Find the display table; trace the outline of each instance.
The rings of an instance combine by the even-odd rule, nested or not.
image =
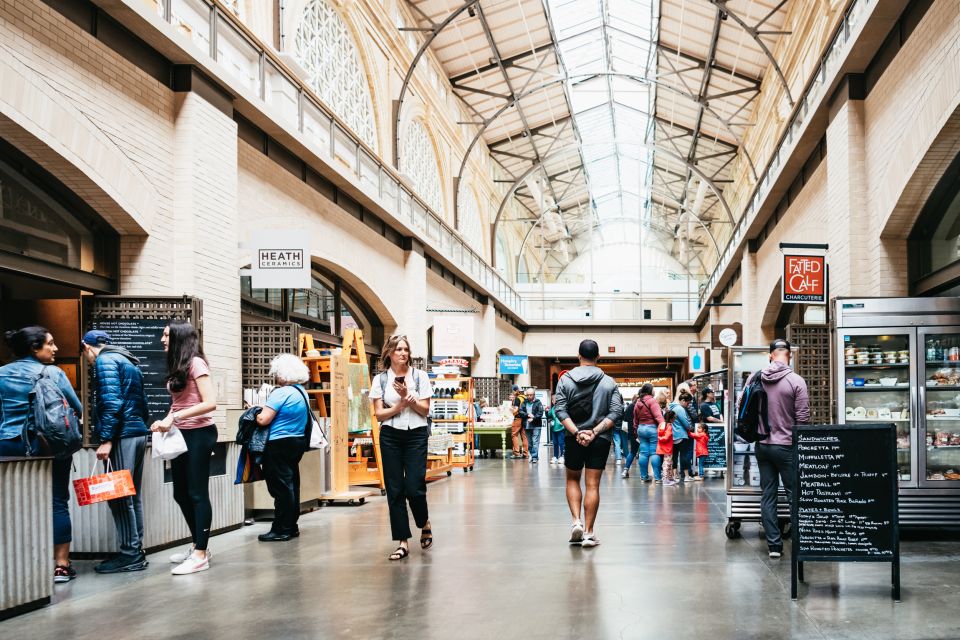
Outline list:
[[[498,422],[494,423],[486,422],[476,422],[474,425],[474,432],[480,439],[480,446],[477,448],[482,451],[486,449],[483,445],[484,436],[490,437],[499,435],[500,439],[500,449],[504,451],[508,450],[507,442],[511,432],[512,422]]]
[[[52,459],[36,457],[0,457],[0,530],[2,534],[3,559],[0,563],[0,620],[49,604],[52,595],[54,563],[53,552],[52,503]]]

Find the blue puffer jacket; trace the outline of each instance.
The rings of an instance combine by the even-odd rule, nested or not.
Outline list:
[[[123,348],[105,344],[95,362],[96,383],[95,392],[96,402],[95,433],[101,442],[149,434],[149,416],[143,385],[143,376],[139,366],[139,360]]]

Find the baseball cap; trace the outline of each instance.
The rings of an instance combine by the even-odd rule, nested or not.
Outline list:
[[[105,332],[101,330],[92,330],[85,333],[82,338],[82,342],[90,346],[97,346],[103,344],[110,344],[111,342],[109,335]]]
[[[519,391],[520,389],[519,385],[513,385],[512,387],[512,391]]]
[[[778,349],[787,349],[788,351],[791,349],[791,345],[788,340],[782,339],[775,339],[770,345],[769,350],[771,353]]]

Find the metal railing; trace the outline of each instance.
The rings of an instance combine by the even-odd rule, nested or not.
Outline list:
[[[727,268],[739,249],[748,227],[752,223],[784,164],[789,157],[809,122],[810,117],[825,96],[825,91],[830,85],[841,63],[846,56],[843,50],[851,42],[851,34],[867,14],[869,6],[877,0],[855,0],[846,12],[830,46],[824,55],[816,72],[809,82],[801,98],[797,103],[789,125],[781,136],[776,148],[755,187],[746,209],[737,222],[710,278],[706,281],[700,301],[701,307],[707,296],[713,292],[722,274]]]
[[[524,295],[525,308],[527,312],[526,321],[531,322],[574,322],[586,324],[593,323],[650,322],[654,323],[675,322],[687,324],[694,320],[698,309],[696,294],[680,293],[661,293],[654,296],[586,294],[578,296],[538,295]]]
[[[231,11],[213,0],[142,0],[145,4],[154,8],[160,17],[189,38],[195,47],[195,54],[213,59],[237,82],[255,95],[278,124],[298,132],[314,144],[323,159],[358,180],[360,187],[391,215],[421,232],[421,239],[471,278],[516,315],[523,318],[523,300],[505,279],[429,206],[409,189],[395,170],[378,158],[377,154],[351,131],[346,123],[322,102],[309,85],[297,77],[274,51],[262,45]]]

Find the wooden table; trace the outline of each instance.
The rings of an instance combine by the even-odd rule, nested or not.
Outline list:
[[[483,451],[482,438],[485,435],[499,435],[501,442],[501,448],[505,453],[508,449],[507,443],[508,437],[510,437],[512,422],[497,423],[483,422],[474,422],[474,432],[481,440],[481,444],[478,448],[479,451]]]

